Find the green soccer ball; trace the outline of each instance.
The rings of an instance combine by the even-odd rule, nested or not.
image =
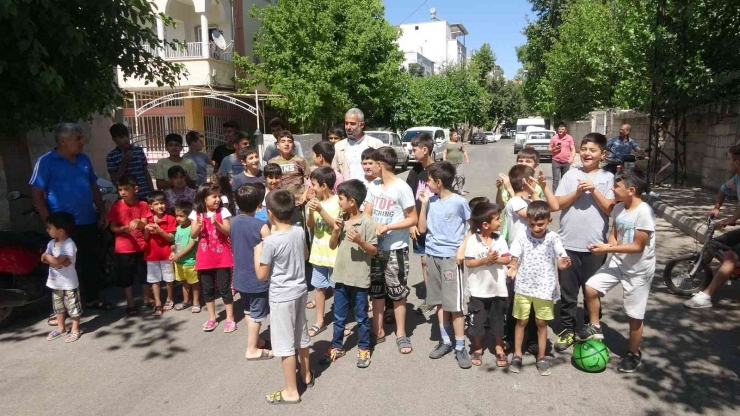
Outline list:
[[[610,358],[609,351],[603,342],[595,339],[590,339],[584,342],[579,342],[574,345],[573,356],[574,365],[581,370],[588,372],[599,372],[605,370]]]

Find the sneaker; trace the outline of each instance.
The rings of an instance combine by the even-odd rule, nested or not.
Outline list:
[[[683,305],[688,308],[696,309],[705,308],[711,308],[712,306],[711,296],[708,295],[703,292],[698,292],[692,296],[692,298],[684,302]]]
[[[551,374],[550,366],[549,361],[545,358],[541,358],[536,361],[536,366],[538,371],[541,376],[547,376]]]
[[[574,333],[566,329],[559,334],[554,346],[555,351],[561,353],[567,350],[571,346],[575,343],[575,338]]]
[[[513,356],[511,361],[509,365],[509,370],[514,373],[520,373],[522,370],[522,357],[517,356]]]
[[[458,362],[459,367],[463,369],[468,369],[472,367],[472,361],[468,352],[466,349],[459,350],[455,349],[455,357]]]
[[[345,351],[339,348],[330,348],[326,353],[319,361],[322,364],[327,365],[332,363],[343,356],[347,353]]]
[[[636,371],[640,367],[641,363],[641,352],[638,352],[638,354],[635,354],[630,351],[628,351],[626,355],[622,357],[622,358],[618,367],[618,371],[627,373],[631,373]]]
[[[601,328],[589,322],[588,321],[581,329],[576,332],[576,338],[580,341],[585,341],[591,339],[603,340],[604,338]]]
[[[371,362],[371,355],[370,350],[366,350],[360,349],[358,351],[357,363],[357,367],[360,368],[368,368]]]
[[[444,344],[446,343],[440,341],[439,343],[433,350],[429,355],[429,358],[433,359],[437,359],[441,358],[452,351],[453,349],[452,345],[450,344]]]

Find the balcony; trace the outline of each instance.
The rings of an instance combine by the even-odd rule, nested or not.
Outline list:
[[[144,49],[145,49],[155,55],[163,56],[163,59],[177,61],[191,58],[198,59],[203,59],[202,46],[203,46],[202,42],[187,42],[178,48],[164,48],[158,55],[150,45],[144,45]],[[233,43],[227,46],[227,48],[223,50],[217,47],[211,42],[209,45],[209,56],[210,58],[227,62],[233,62]]]

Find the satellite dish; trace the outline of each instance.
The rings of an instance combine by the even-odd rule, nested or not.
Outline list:
[[[433,15],[437,14],[436,13],[436,7],[435,9],[434,7],[430,9],[430,13]]]
[[[227,46],[226,42],[220,31],[216,30],[214,30],[211,34],[212,39],[215,45],[221,49],[221,50],[225,50]]]

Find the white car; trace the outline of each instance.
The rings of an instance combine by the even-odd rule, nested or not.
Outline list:
[[[500,135],[497,135],[490,131],[485,131],[484,134],[488,140],[486,141],[489,143],[496,142],[500,139]]]
[[[367,131],[364,133],[383,142],[387,146],[393,148],[396,153],[398,160],[397,167],[403,171],[408,169],[409,159],[413,157],[413,155],[410,156],[403,144],[400,137],[397,133],[389,131]]]
[[[411,145],[411,140],[416,136],[423,133],[429,133],[432,137],[434,141],[434,145],[432,153],[432,157],[433,161],[441,160],[445,142],[449,139],[448,135],[449,131],[440,127],[420,126],[422,127],[413,127],[407,130],[406,131],[403,136],[402,141],[409,154],[409,160],[414,163],[415,159]]]
[[[541,159],[552,159],[552,153],[549,149],[550,140],[556,133],[555,131],[543,129],[538,129],[531,127],[527,130],[526,139],[523,146],[525,148],[531,148],[535,150],[539,153]]]

